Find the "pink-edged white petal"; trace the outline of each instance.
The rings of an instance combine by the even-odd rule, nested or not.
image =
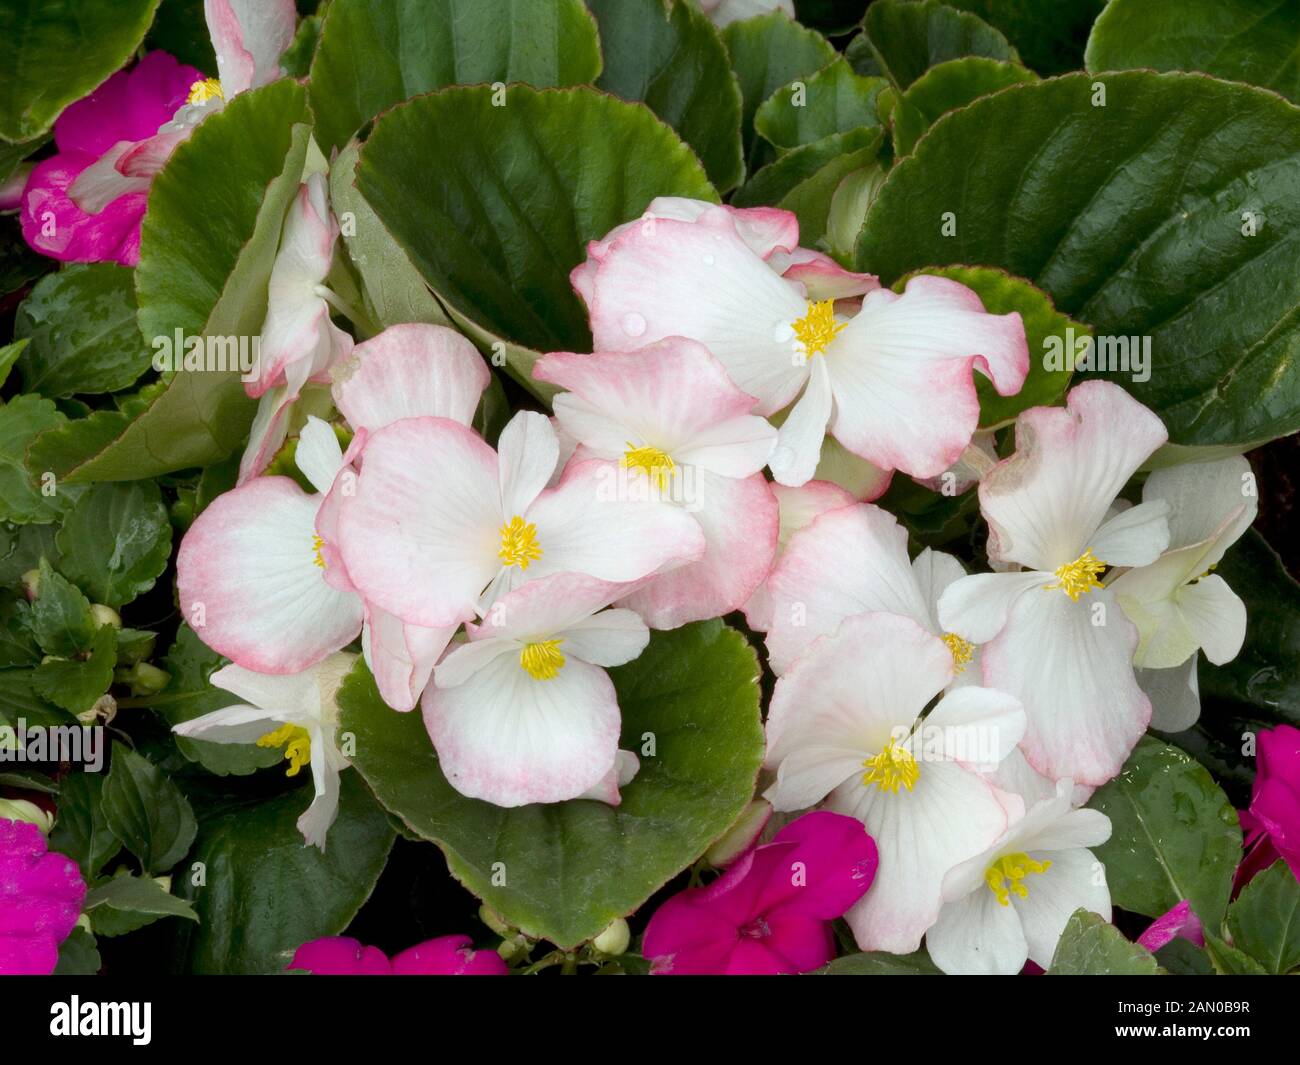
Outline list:
[[[843,619],[874,610],[900,614],[927,625],[930,612],[913,575],[907,553],[907,532],[890,513],[867,503],[826,512],[794,535],[766,582],[773,606],[771,625],[765,638],[771,668],[780,676],[819,635],[834,631]]]
[[[342,507],[338,521],[340,548],[348,574],[367,600],[412,624],[441,628],[473,617],[479,595],[501,566],[501,515],[497,455],[470,429],[444,418],[423,417],[402,420],[371,435],[363,451],[363,467],[356,481],[355,496]]]
[[[786,257],[787,263],[780,271],[785,279],[803,283],[808,300],[815,301],[849,299],[862,296],[881,287],[876,275],[850,272],[842,267],[829,256],[806,248],[797,248]],[[778,267],[783,265],[776,261],[780,256],[773,256],[773,265]]]
[[[1010,904],[1018,913],[1028,946],[1029,959],[1044,969],[1050,965],[1061,935],[1071,916],[1080,908],[1096,913],[1108,922],[1111,918],[1111,903],[1104,868],[1090,851],[1083,849],[1053,851],[1048,856],[1052,864],[1044,873],[1032,875],[1028,888],[1028,897],[1023,899],[1013,895]]]
[[[578,797],[602,802],[615,807],[621,804],[621,796],[620,789],[627,786],[639,771],[640,761],[632,751],[618,750],[615,765],[596,785]]]
[[[671,457],[675,462],[696,464],[730,476],[747,476],[763,468],[776,432],[762,419],[749,415],[755,400],[733,384],[721,364],[699,343],[680,337],[671,337],[631,352],[609,352],[586,355],[559,353],[543,356],[534,367],[534,377],[569,390],[554,401],[557,419],[584,445],[603,458],[621,457],[629,446],[653,446]]]
[[[429,686],[423,698],[423,717],[448,782],[462,794],[506,807],[562,801],[580,796],[598,785],[616,764],[620,714],[613,686],[604,670],[575,658],[568,659],[552,679],[537,680],[522,667],[518,654],[502,654],[456,687]]]
[[[995,315],[986,312],[974,291],[948,279],[922,275],[910,280],[902,296],[885,289],[868,292],[859,311],[832,342],[825,355],[836,401],[831,431],[849,450],[884,468],[899,469],[918,477],[936,477],[958,460],[977,428],[979,406],[971,371],[976,368],[990,378],[1000,395],[1018,393],[1028,372],[1028,354],[1023,325],[1019,314]]]
[[[805,483],[815,475],[820,459],[823,441],[833,408],[832,386],[825,359],[815,355],[810,358],[808,380],[804,390],[778,430],[777,444],[770,461],[773,476],[780,483],[796,487]]]
[[[806,304],[794,283],[784,281],[739,237],[724,212],[709,223],[707,214],[694,223],[658,219],[653,226],[633,225],[610,245],[593,279],[589,307],[596,351],[631,350],[670,336],[683,336],[702,343],[723,365],[737,387],[758,400],[757,414],[771,414],[794,399],[808,371],[795,356],[791,324],[805,314]]]
[[[443,326],[414,323],[391,326],[354,348],[349,359],[334,368],[333,396],[339,409],[355,432],[372,432],[404,418],[428,416],[448,418],[469,427],[491,374],[477,350],[463,335]]]
[[[1150,721],[1150,702],[1136,683],[1131,662],[1138,640],[1137,632],[1107,590],[1096,590],[1076,602],[1056,588],[1029,589],[1015,601],[1002,632],[982,648],[983,683],[1018,697],[1026,709],[1029,724],[1021,746],[1032,767],[1052,780],[1068,776],[1080,784],[1101,785],[1117,774]]]
[[[815,474],[815,479],[834,484],[848,492],[858,501],[871,502],[879,498],[889,488],[894,474],[892,470],[883,469],[847,449],[832,436],[828,435],[823,440],[820,459]]]
[[[264,85],[280,76],[279,58],[293,41],[297,17],[296,7],[292,0],[204,0],[205,16],[217,60],[218,73],[226,99],[241,92]]]
[[[555,431],[547,417],[536,412],[520,411],[507,423],[501,433],[498,445],[501,513],[510,516],[524,514],[548,483],[558,463],[559,446]]]
[[[924,719],[920,735],[913,738],[913,748],[923,752],[928,760],[939,757],[984,770],[992,770],[1017,747],[1026,729],[1026,715],[1020,702],[1013,696],[998,690],[975,686],[966,686],[949,691]]]
[[[1009,905],[1003,907],[991,891],[977,889],[944,905],[936,921],[926,934],[926,949],[933,963],[945,973],[952,975],[1013,975],[1020,972],[1028,957],[1028,947],[1018,912]]]
[[[297,399],[287,384],[269,390],[261,395],[250,431],[249,439],[241,459],[237,485],[241,485],[262,473],[270,463],[286,439],[292,405]]]
[[[381,696],[388,705],[399,712],[406,712],[414,708],[432,675],[434,667],[448,645],[456,630],[454,626],[435,628],[407,624],[380,608],[373,606],[367,609],[362,635],[362,647],[365,660],[372,673]]]
[[[938,761],[922,763],[914,788],[891,792],[852,779],[833,794],[828,808],[861,819],[879,849],[879,867],[872,888],[845,916],[860,949],[905,953],[916,951],[926,930],[935,923],[943,907],[942,882],[947,871],[988,847],[1007,827],[1008,817],[992,786],[982,776],[953,762]]]
[[[1016,452],[985,475],[979,489],[981,509],[990,524],[989,553],[994,562],[1013,562],[1047,573],[1076,560],[1087,550],[1121,489],[1146,458],[1168,438],[1164,426],[1156,416],[1113,383],[1089,380],[1069,391],[1066,409],[1037,407],[1021,413],[1016,424]]]
[[[329,424],[314,416],[308,416],[306,423],[300,432],[295,454],[295,463],[318,493],[329,493],[334,486],[337,477],[344,464],[342,449],[333,428]]]
[[[642,616],[653,629],[673,629],[689,622],[722,616],[743,606],[768,575],[776,550],[779,516],[778,506],[768,483],[759,473],[741,480],[718,475],[696,468],[691,479],[694,505],[687,508],[703,534],[706,549],[699,560],[654,576],[621,602]]]
[[[1022,595],[1045,587],[1054,581],[1053,575],[1032,571],[969,575],[953,582],[940,595],[936,607],[939,622],[942,628],[976,644],[986,644],[1004,629],[1013,606]]]
[[[706,546],[700,526],[686,510],[659,498],[655,492],[645,490],[645,477],[603,461],[571,462],[558,486],[543,491],[523,516],[536,526],[541,557],[530,565],[525,575],[512,566],[511,575],[516,581],[565,572],[583,573],[609,582],[631,582],[656,572],[695,561],[702,557]]]
[[[823,513],[855,503],[854,497],[838,485],[823,481],[812,481],[796,488],[773,483],[769,487],[777,501],[779,517],[777,544],[777,558],[783,552],[793,535]],[[749,628],[764,632],[770,627],[773,607],[771,595],[765,579],[742,608]]]
[[[566,571],[528,582],[496,601],[480,623],[466,625],[470,643],[492,640],[508,640],[520,643],[535,642],[563,634],[581,625],[627,591],[626,586],[597,579],[579,572]],[[629,618],[621,617],[615,624],[625,623],[634,628],[638,627]],[[464,653],[458,648],[456,654]]]
[[[287,477],[257,479],[217,498],[195,521],[182,542],[177,561],[179,601],[183,614],[206,644],[244,667],[267,673],[293,673],[304,669],[351,642],[361,629],[362,604],[356,595],[331,588],[317,559],[315,521],[319,499],[306,495]]]
[[[945,644],[910,618],[886,613],[869,613],[847,618],[834,634],[818,638],[775,685],[767,721],[767,766],[778,771],[777,787],[767,795],[777,810],[795,809],[786,787],[791,775],[782,769],[785,759],[806,746],[859,751],[859,761],[877,754],[910,730],[926,703],[952,679],[952,658]]]

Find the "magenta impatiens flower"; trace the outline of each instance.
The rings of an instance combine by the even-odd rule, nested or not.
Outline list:
[[[391,960],[378,948],[361,944],[358,940],[347,937],[325,937],[308,942],[299,947],[287,969],[306,970],[315,975],[506,975],[509,970],[497,953],[491,950],[475,951],[468,935],[449,935],[431,939],[398,953]]]
[[[57,965],[59,945],[70,934],[79,917],[87,888],[75,862],[66,856],[47,852],[46,837],[35,824],[0,819],[0,975],[49,975]]]
[[[757,847],[735,862],[717,881],[705,887],[688,889],[667,900],[652,917],[644,934],[643,955],[652,961],[652,974],[772,975],[808,972],[825,964],[835,955],[831,921],[847,912],[871,886],[878,865],[877,848],[859,820],[830,812],[814,812],[803,815],[778,833],[771,843]]]
[[[139,257],[140,223],[146,209],[150,178],[141,178],[97,211],[89,210],[90,204],[78,202],[70,190],[83,173],[123,145],[128,147],[153,137],[186,101],[194,83],[203,81],[203,73],[163,52],[151,52],[132,69],[117,72],[91,94],[68,107],[54,125],[56,154],[37,164],[28,179],[22,199],[20,219],[24,238],[33,249],[61,261],[111,261],[134,266]]]
[[[1188,900],[1182,900],[1164,914],[1156,919],[1139,937],[1136,942],[1153,953],[1176,939],[1185,939],[1200,947],[1204,947],[1205,943],[1203,927]]]
[[[1270,866],[1280,857],[1285,860],[1295,876],[1300,880],[1300,729],[1285,724],[1272,729],[1260,731],[1257,736],[1257,759],[1256,776],[1249,808],[1240,814],[1246,852],[1237,874],[1234,888],[1237,892],[1257,873]]]

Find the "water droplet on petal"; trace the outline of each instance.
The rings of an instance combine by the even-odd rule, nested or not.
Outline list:
[[[703,257],[703,261],[704,265],[709,266],[714,265],[715,261],[715,257],[711,254],[705,254]]]
[[[634,338],[642,335],[646,332],[647,324],[646,319],[638,313],[634,312],[630,312],[623,317],[622,322],[622,328],[627,335]]]
[[[794,338],[794,330],[791,322],[783,320],[777,323],[772,335],[774,343],[783,344],[789,342]]]

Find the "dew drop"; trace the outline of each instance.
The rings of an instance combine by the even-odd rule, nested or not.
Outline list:
[[[789,342],[794,338],[794,330],[791,322],[783,320],[776,325],[772,334],[774,343],[783,344]]]
[[[625,333],[631,337],[638,337],[644,334],[647,327],[647,323],[644,317],[638,313],[634,312],[630,312],[623,317],[622,322],[622,327]]]
[[[703,257],[703,261],[704,265],[709,266],[713,266],[715,262],[715,257],[711,254],[705,254]]]

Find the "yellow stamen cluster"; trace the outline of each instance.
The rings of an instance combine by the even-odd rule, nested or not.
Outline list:
[[[224,99],[224,93],[220,80],[216,78],[206,78],[194,82],[190,89],[186,102],[191,105],[203,104],[213,99]]]
[[[258,747],[269,748],[284,747],[284,758],[291,763],[285,774],[290,777],[297,775],[301,768],[309,763],[311,747],[309,733],[300,726],[287,723],[279,728],[260,737],[256,742]]]
[[[1077,601],[1081,595],[1104,586],[1096,579],[1106,568],[1107,564],[1103,561],[1096,559],[1090,547],[1075,561],[1057,568],[1054,572],[1059,582],[1045,586],[1049,589],[1061,589],[1073,601]]]
[[[833,340],[848,323],[836,321],[834,317],[834,301],[830,299],[818,301],[808,301],[807,312],[803,317],[792,323],[794,334],[803,347],[805,356],[810,356],[824,352]]]
[[[661,491],[667,488],[676,465],[671,457],[658,448],[647,446],[636,447],[629,441],[621,464],[628,469],[642,469]]]
[[[529,675],[538,680],[547,680],[555,678],[565,663],[565,657],[559,650],[562,639],[557,638],[528,644],[520,650],[520,664]]]
[[[948,632],[941,636],[942,641],[949,647],[953,660],[955,673],[960,674],[964,672],[968,664],[972,661],[975,648],[974,644],[954,633]]]
[[[535,561],[542,556],[542,550],[536,541],[537,533],[536,526],[532,523],[525,522],[521,516],[516,515],[500,529],[501,539],[501,547],[498,553],[504,566],[517,566],[522,570],[526,570],[531,562]]]
[[[862,762],[867,771],[861,779],[864,786],[876,784],[880,790],[896,793],[901,785],[911,792],[919,776],[919,766],[911,752],[896,744],[889,744],[880,753]]]
[[[312,545],[313,551],[313,561],[316,566],[322,569],[326,568],[326,564],[322,552],[324,545],[324,541],[322,537],[318,535],[313,535],[313,541]]]
[[[1022,881],[1030,874],[1042,874],[1053,865],[1050,860],[1040,862],[1031,858],[1022,851],[1003,856],[989,866],[985,874],[985,881],[1001,906],[1009,906],[1011,893],[1021,898],[1028,898],[1028,889]]]

